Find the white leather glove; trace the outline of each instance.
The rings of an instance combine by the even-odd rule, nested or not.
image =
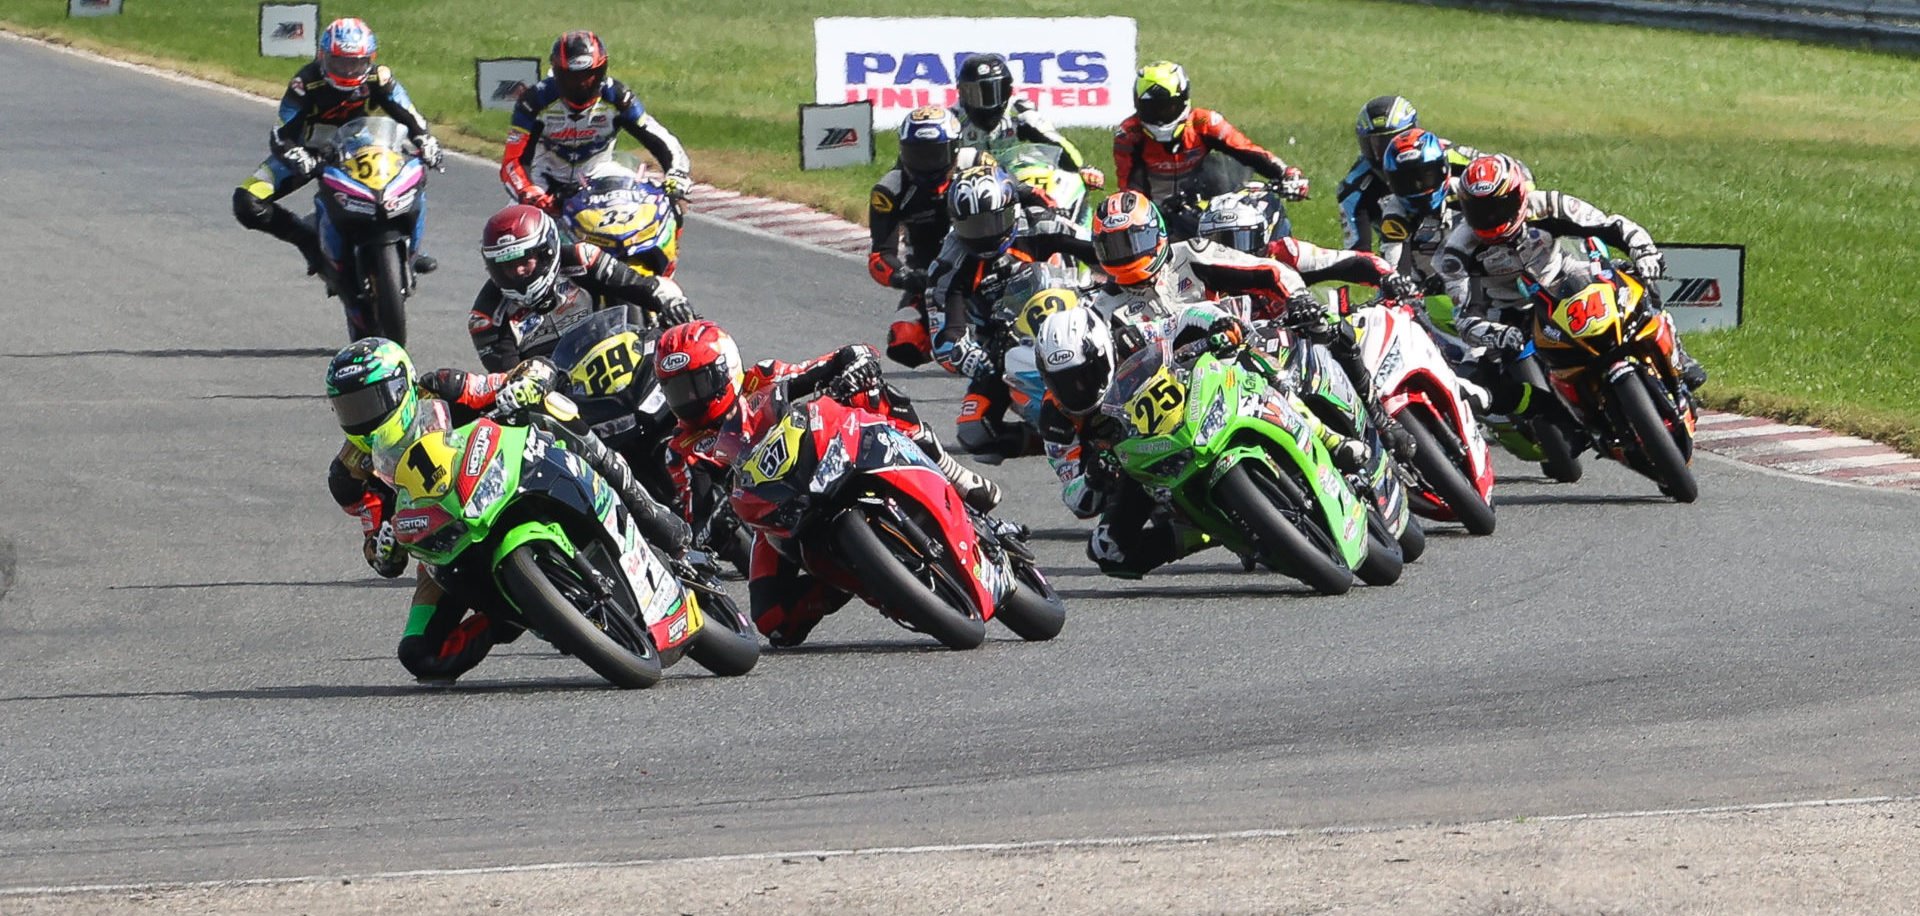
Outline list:
[[[282,161],[296,176],[303,177],[313,174],[320,166],[319,158],[309,149],[301,146],[293,146],[282,151],[279,156]]]
[[[543,359],[535,358],[521,363],[510,370],[506,380],[495,399],[496,410],[510,411],[528,409],[542,404],[557,374],[552,364]]]
[[[1650,281],[1659,279],[1665,275],[1666,266],[1664,256],[1661,252],[1651,249],[1647,249],[1632,254],[1637,271],[1644,280]]]
[[[662,183],[662,188],[669,198],[677,201],[685,198],[691,189],[693,183],[689,173],[676,170],[667,172]]]
[[[418,145],[422,162],[429,168],[444,171],[444,153],[440,143],[437,138],[431,135],[425,135],[418,140]]]

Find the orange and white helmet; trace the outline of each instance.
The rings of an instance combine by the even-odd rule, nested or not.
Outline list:
[[[1528,216],[1528,200],[1535,187],[1528,168],[1518,160],[1502,153],[1475,158],[1455,181],[1457,198],[1463,215],[1476,236],[1490,242],[1503,240],[1516,234],[1525,226]]]

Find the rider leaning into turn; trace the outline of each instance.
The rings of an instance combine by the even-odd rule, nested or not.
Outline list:
[[[551,75],[524,91],[513,110],[500,173],[509,194],[519,201],[551,212],[557,204],[551,195],[565,183],[583,183],[586,170],[611,158],[617,134],[623,130],[640,142],[666,171],[662,186],[669,197],[680,201],[691,187],[691,161],[677,138],[648,113],[627,85],[606,75],[608,59],[604,45],[592,31],[568,31],[555,42],[550,53]]]
[[[315,229],[277,202],[306,184],[321,166],[314,146],[325,141],[340,124],[373,114],[384,114],[406,127],[418,146],[423,163],[433,169],[442,164],[443,152],[403,87],[386,66],[376,66],[377,39],[361,19],[345,18],[333,21],[319,37],[315,58],[294,75],[280,103],[278,124],[269,134],[270,155],[232,194],[235,217],[246,228],[262,231],[293,245],[306,257],[309,273],[320,273],[324,259]],[[436,260],[417,253],[413,265],[417,273],[429,273],[437,267]]]
[[[410,358],[398,344],[382,338],[364,338],[337,352],[326,373],[326,394],[347,441],[329,467],[328,486],[340,508],[361,520],[366,561],[381,577],[395,578],[404,572],[409,558],[396,546],[392,520],[394,509],[393,471],[403,451],[425,433],[456,428],[500,407],[527,409],[542,403],[557,374],[551,365],[539,360],[527,361],[508,374],[478,374],[445,367],[416,375]],[[422,563],[398,657],[404,668],[424,682],[450,682],[480,662],[494,645],[518,638],[520,628],[494,621],[443,590]],[[676,556],[684,554],[691,534],[685,523],[650,498],[629,474],[602,474],[616,488],[647,540]],[[586,444],[582,452],[592,465],[610,459],[607,454]]]
[[[1523,351],[1532,334],[1527,319],[1531,301],[1518,282],[1528,277],[1556,299],[1570,295],[1594,281],[1591,261],[1560,249],[1558,237],[1593,237],[1628,253],[1640,278],[1648,283],[1649,300],[1658,305],[1650,282],[1663,276],[1666,261],[1646,229],[1623,216],[1607,214],[1581,199],[1555,191],[1538,190],[1527,167],[1511,156],[1495,155],[1476,158],[1454,183],[1462,217],[1432,262],[1455,305],[1455,323],[1461,339],[1511,357]],[[1483,369],[1474,380],[1493,391],[1493,413],[1508,413],[1519,407],[1524,391]],[[1707,380],[1705,370],[1679,347],[1676,339],[1675,364],[1688,388],[1697,389]]]
[[[800,364],[770,359],[745,367],[734,339],[714,322],[704,320],[676,326],[662,335],[655,350],[654,371],[679,426],[668,444],[675,458],[670,468],[681,485],[682,509],[692,519],[706,518],[715,507],[696,504],[701,495],[716,491],[707,478],[720,474],[725,481],[770,425],[778,421],[792,403],[816,394],[884,416],[910,436],[939,468],[970,508],[985,513],[999,503],[1000,491],[994,483],[956,462],[922,421],[905,394],[884,381],[876,352],[866,345],[850,345]],[[823,617],[842,606],[850,595],[815,579],[776,550],[756,530],[749,574],[750,603],[757,628],[777,647],[797,646]],[[766,390],[774,392],[775,404],[768,411],[750,411],[746,400]]]
[[[1383,240],[1391,241],[1385,231],[1383,205],[1390,195],[1385,155],[1388,148],[1397,138],[1419,128],[1418,113],[1408,100],[1397,96],[1378,96],[1362,107],[1354,127],[1360,151],[1354,164],[1335,191],[1344,232],[1343,245],[1347,248],[1370,250],[1374,247],[1374,235],[1377,227]],[[1458,145],[1434,135],[1445,156],[1447,170],[1456,175],[1480,152],[1472,148]]]
[[[1032,101],[1014,98],[1015,88],[1006,59],[996,54],[975,54],[963,60],[955,77],[959,103],[949,109],[960,125],[959,141],[962,146],[984,148],[1000,142],[1017,141],[1055,145],[1061,149],[1060,168],[1078,173],[1089,188],[1099,188],[1104,185],[1105,175],[1089,164],[1079,150],[1042,116]]]
[[[545,317],[559,309],[592,311],[588,295],[637,306],[655,316],[663,326],[690,321],[694,315],[680,286],[668,277],[642,275],[595,246],[563,240],[552,217],[530,205],[512,204],[493,215],[483,229],[481,247],[489,279],[476,296],[469,318],[469,333],[483,365],[492,371],[505,371],[520,362],[524,351],[555,343],[561,330]]]
[[[1406,298],[1416,291],[1408,279],[1397,274],[1388,260],[1365,251],[1325,248],[1294,237],[1278,194],[1264,184],[1250,183],[1243,192],[1215,197],[1199,222],[1199,237],[1247,254],[1276,260],[1294,270],[1306,285],[1339,281],[1375,287],[1391,298]]]

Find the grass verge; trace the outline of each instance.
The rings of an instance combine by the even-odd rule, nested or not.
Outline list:
[[[1891,101],[1920,95],[1920,73],[1907,58],[1760,39],[1503,16],[1368,0],[1290,0],[1257,4],[1196,0],[1159,10],[1111,3],[979,0],[964,7],[926,8],[927,15],[1133,15],[1139,19],[1141,58],[1171,57],[1187,65],[1200,103],[1219,108],[1256,139],[1306,169],[1320,197],[1296,209],[1296,224],[1307,239],[1338,240],[1330,192],[1353,157],[1352,114],[1375,93],[1396,92],[1414,99],[1429,126],[1472,145],[1511,152],[1528,161],[1543,182],[1636,218],[1662,239],[1749,245],[1746,327],[1690,338],[1689,346],[1715,374],[1707,399],[1715,405],[1805,420],[1920,450],[1920,408],[1911,399],[1920,315],[1887,248],[1905,237],[1909,206],[1919,195],[1920,119]],[[568,27],[594,27],[609,43],[614,70],[693,151],[697,177],[714,184],[806,202],[858,220],[867,187],[881,169],[801,173],[796,162],[794,108],[811,94],[812,17],[896,13],[898,6],[873,0],[803,0],[772,6],[747,0],[663,0],[640,7],[621,0],[578,0],[563,7],[474,0],[399,3],[329,0],[324,13],[366,17],[381,35],[382,53],[430,119],[462,149],[495,156],[506,115],[473,110],[472,59],[477,56],[543,56],[552,37]],[[14,30],[173,68],[276,96],[299,61],[257,58],[255,0],[131,0],[120,18],[66,19],[62,0],[0,0],[0,23]],[[1109,161],[1104,132],[1069,132],[1098,165]],[[235,150],[236,183],[261,152]]]

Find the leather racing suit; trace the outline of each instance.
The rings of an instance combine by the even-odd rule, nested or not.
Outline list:
[[[1200,188],[1203,166],[1211,153],[1219,152],[1277,184],[1286,178],[1288,163],[1254,143],[1216,111],[1195,107],[1170,144],[1154,139],[1137,115],[1127,118],[1116,131],[1113,146],[1117,191],[1136,190],[1146,194],[1167,216],[1169,229],[1177,239],[1197,235],[1197,216],[1179,203],[1182,192],[1204,199],[1231,189],[1240,182],[1223,182],[1219,188]]]
[[[565,183],[585,184],[587,170],[611,158],[618,133],[624,131],[639,141],[666,171],[669,178],[688,179],[691,162],[679,140],[647,112],[632,91],[619,80],[607,77],[593,106],[577,111],[563,99],[558,79],[549,77],[523,92],[513,111],[499,175],[509,194],[525,203],[542,193],[552,193]]]
[[[1350,249],[1373,250],[1375,246],[1375,233],[1382,223],[1385,205],[1394,198],[1380,165],[1361,154],[1336,189],[1336,198],[1343,229],[1343,246]],[[1446,152],[1449,177],[1459,175],[1471,161],[1482,154],[1477,149],[1452,143],[1444,138],[1437,138]]]
[[[684,293],[675,281],[665,277],[643,276],[604,251],[586,243],[562,243],[560,255],[559,281],[551,294],[559,304],[544,313],[503,296],[499,287],[489,279],[476,296],[469,317],[469,333],[482,364],[491,371],[506,371],[526,357],[550,353],[561,334],[576,321],[595,311],[594,297],[639,307],[654,315],[666,307],[687,302]]]

